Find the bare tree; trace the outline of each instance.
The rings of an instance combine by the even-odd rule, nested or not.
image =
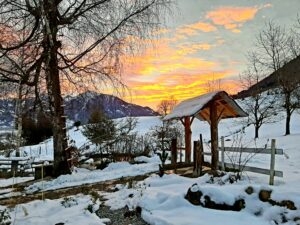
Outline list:
[[[218,91],[222,90],[223,86],[222,88],[222,83],[221,79],[215,79],[215,76],[213,72],[212,77],[212,79],[207,81],[205,84],[206,93],[207,92],[211,92]]]
[[[174,108],[176,105],[178,101],[177,100],[174,96],[172,96],[168,99],[163,100],[158,104],[157,109],[160,114],[164,116],[171,112]]]
[[[255,86],[258,82],[264,78],[263,70],[260,66],[257,59],[256,55],[252,52],[248,56],[249,63],[248,68],[241,76],[241,83],[245,89],[249,89],[251,86],[251,95],[247,98],[243,99],[243,103],[244,107],[248,114],[247,125],[254,125],[255,131],[254,137],[257,138],[259,137],[259,130],[262,125],[268,123],[272,123],[276,121],[277,117],[277,112],[279,105],[275,106],[278,101],[275,93],[265,92],[261,87]]]
[[[20,1],[10,0],[2,0],[0,4],[0,24],[2,31],[0,43],[0,60],[15,61],[16,52],[21,48],[29,49],[27,67],[23,68],[16,63],[18,70],[12,74],[5,63],[0,63],[1,67],[0,81],[18,83],[35,86],[36,93],[41,92],[47,92],[50,110],[52,115],[54,138],[54,176],[70,172],[68,145],[66,133],[64,111],[61,86],[61,81],[65,78],[76,86],[80,83],[85,83],[89,80],[101,82],[106,81],[118,81],[116,77],[120,72],[121,67],[120,56],[133,48],[135,50],[134,40],[138,40],[146,34],[150,34],[153,29],[159,27],[161,16],[165,14],[165,10],[170,1],[166,0],[139,0],[135,1],[121,0],[26,0]],[[25,39],[18,38],[19,33],[26,33]]]
[[[259,34],[256,41],[256,49],[255,53],[259,62],[264,68],[267,71],[275,75],[283,96],[282,105],[285,111],[286,115],[286,128],[285,134],[288,135],[290,134],[290,121],[292,114],[299,106],[294,95],[299,87],[299,80],[298,76],[292,75],[290,72],[290,66],[286,66],[292,60],[299,56],[295,43],[293,35],[283,27],[271,21],[267,23],[265,28]]]

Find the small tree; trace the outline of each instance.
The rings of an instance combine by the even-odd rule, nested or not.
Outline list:
[[[257,138],[259,137],[259,130],[262,125],[268,123],[272,123],[276,121],[277,116],[277,112],[279,105],[276,106],[277,101],[277,97],[274,93],[268,94],[258,87],[253,85],[258,83],[263,77],[263,72],[261,68],[254,53],[251,54],[249,54],[248,58],[250,62],[247,70],[242,74],[241,78],[241,82],[243,86],[247,89],[253,87],[255,87],[251,89],[251,95],[243,100],[243,104],[246,111],[248,115],[247,125],[254,125],[255,133],[254,137]]]
[[[265,28],[259,33],[256,42],[256,48],[255,53],[260,64],[267,72],[272,73],[276,76],[278,84],[281,89],[282,95],[282,105],[285,111],[286,115],[286,122],[285,135],[290,135],[290,123],[291,117],[293,113],[299,106],[297,97],[295,94],[299,88],[299,78],[295,75],[291,75],[289,68],[285,67],[292,59],[296,59],[299,55],[299,49],[296,44],[295,37],[291,31],[289,32],[283,27],[271,21],[266,24]]]
[[[103,112],[102,110],[98,109],[91,113],[89,121],[89,124],[85,125],[82,132],[90,141],[98,146],[102,144],[107,141],[114,139],[116,132],[116,127],[114,121],[106,116]]]
[[[178,101],[177,100],[174,96],[172,96],[168,99],[163,100],[158,104],[157,109],[160,115],[164,116],[171,112],[176,105]]]

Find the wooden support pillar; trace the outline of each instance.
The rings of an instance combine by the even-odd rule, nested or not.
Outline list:
[[[190,161],[191,163],[191,133],[192,135],[191,128],[191,122],[190,117],[186,117],[184,118],[185,134],[185,162],[189,163]]]
[[[212,155],[211,162],[211,169],[213,170],[217,170],[218,168],[218,121],[217,106],[215,101],[212,101],[210,105],[210,119],[211,137],[211,151]]]

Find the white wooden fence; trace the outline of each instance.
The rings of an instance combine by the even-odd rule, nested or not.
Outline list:
[[[221,153],[221,159],[219,163],[221,167],[222,171],[226,169],[224,168],[235,169],[242,171],[247,171],[262,174],[269,175],[269,184],[272,185],[274,184],[274,178],[275,176],[279,177],[283,177],[283,172],[281,171],[275,170],[275,155],[283,155],[283,149],[277,149],[276,146],[276,140],[272,139],[271,143],[271,147],[270,149],[266,148],[252,148],[230,147],[225,147],[224,137],[221,137],[221,148],[220,146],[219,150]],[[235,152],[239,154],[250,153],[255,154],[253,155],[260,154],[267,154],[271,155],[270,160],[270,169],[259,168],[245,165],[248,163],[242,164],[229,163],[225,162],[225,153],[228,152]],[[211,155],[211,153],[205,152],[204,155]]]

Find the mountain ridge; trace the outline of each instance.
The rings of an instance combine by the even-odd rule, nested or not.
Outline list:
[[[64,97],[65,110],[65,114],[68,119],[75,121],[79,121],[83,124],[87,123],[90,115],[93,111],[97,109],[101,109],[108,117],[114,119],[129,116],[137,117],[144,116],[156,116],[159,114],[153,110],[149,107],[146,107],[135,104],[129,103],[123,100],[118,97],[111,95],[99,93],[89,91],[73,96],[68,95]],[[7,99],[0,99],[0,127],[12,127],[14,123],[15,111],[15,99],[9,98]],[[30,101],[29,105],[33,105],[33,100],[31,99],[27,101]]]

